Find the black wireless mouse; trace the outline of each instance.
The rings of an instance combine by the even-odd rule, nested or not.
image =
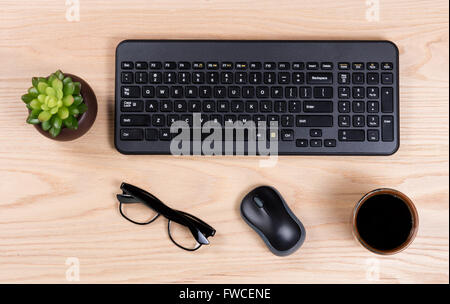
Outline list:
[[[292,212],[278,191],[272,187],[268,186],[261,186],[248,193],[241,202],[241,215],[246,222],[258,233],[269,248],[275,255],[281,256],[285,256],[294,252],[303,244],[305,237],[305,230],[303,225],[297,217]]]

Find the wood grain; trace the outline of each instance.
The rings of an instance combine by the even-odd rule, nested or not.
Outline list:
[[[64,283],[67,257],[77,257],[80,262],[80,282],[219,283],[449,283],[449,98],[448,1],[380,1],[380,22],[368,22],[365,17],[366,5],[364,0],[321,1],[165,0],[91,1],[81,0],[81,21],[68,23],[65,18],[65,1],[23,1],[0,0],[0,96],[2,108],[0,121],[0,282],[13,283],[21,282]],[[388,157],[280,157],[274,168],[261,168],[257,157],[217,157],[127,156],[119,154],[113,146],[114,47],[122,40],[131,38],[165,39],[386,39],[394,41],[400,49],[401,79],[401,147],[395,155]],[[25,124],[27,111],[19,98],[30,85],[30,77],[47,75],[59,68],[82,77],[90,83],[99,100],[99,114],[91,131],[79,140],[69,143],[54,142],[38,134],[33,127]],[[419,212],[420,226],[417,238],[408,250],[393,256],[375,256],[357,244],[351,235],[350,217],[353,206],[365,192],[384,186],[398,189],[412,198]],[[211,223],[218,231],[211,245],[193,254],[184,252],[173,246],[167,236],[165,220],[159,219],[149,227],[138,227],[122,219],[118,213],[115,196],[123,180],[146,188],[173,207],[188,211]],[[258,237],[240,218],[238,207],[243,195],[260,184],[274,185],[306,226],[307,236],[304,245],[296,254],[282,258],[273,256]],[[379,280],[371,281],[366,271],[379,263]]]

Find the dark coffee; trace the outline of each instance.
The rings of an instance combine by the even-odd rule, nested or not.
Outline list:
[[[365,201],[360,206],[356,216],[356,225],[360,238],[368,245],[376,250],[383,251],[389,251],[394,250],[408,241],[413,230],[414,220],[412,212],[406,203],[398,197],[390,194],[377,194],[370,197]]]

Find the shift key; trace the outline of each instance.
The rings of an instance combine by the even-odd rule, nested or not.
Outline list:
[[[329,115],[297,115],[296,117],[296,121],[297,127],[332,127],[333,125],[333,116]]]

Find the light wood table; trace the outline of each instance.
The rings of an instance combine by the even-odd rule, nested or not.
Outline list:
[[[66,282],[67,259],[74,256],[80,263],[80,283],[94,282],[276,283],[449,283],[449,99],[448,2],[444,0],[428,1],[380,1],[379,21],[366,19],[367,1],[221,0],[174,0],[80,1],[80,21],[67,22],[65,1],[24,1],[0,0],[0,96],[2,111],[0,118],[0,282]],[[394,41],[400,49],[401,80],[401,147],[395,155],[387,157],[344,157],[312,156],[280,157],[274,168],[260,168],[258,157],[217,157],[127,156],[119,154],[113,146],[114,65],[116,45],[123,39],[385,39]],[[28,113],[20,97],[30,85],[32,76],[45,76],[59,68],[80,76],[89,82],[98,97],[99,111],[96,122],[88,134],[73,142],[61,143],[45,138],[24,122]],[[409,195],[417,206],[420,218],[420,228],[416,239],[406,251],[393,256],[377,256],[365,250],[353,239],[349,222],[353,206],[365,192],[384,186],[395,188]],[[173,245],[167,237],[166,220],[159,219],[150,226],[136,226],[119,217],[115,196],[123,180],[147,189],[171,206],[192,213],[212,224],[218,230],[210,245],[194,253],[184,252]],[[275,186],[306,226],[307,236],[303,247],[291,256],[280,258],[271,254],[260,239],[240,217],[239,206],[242,197],[255,186],[264,184]]]

